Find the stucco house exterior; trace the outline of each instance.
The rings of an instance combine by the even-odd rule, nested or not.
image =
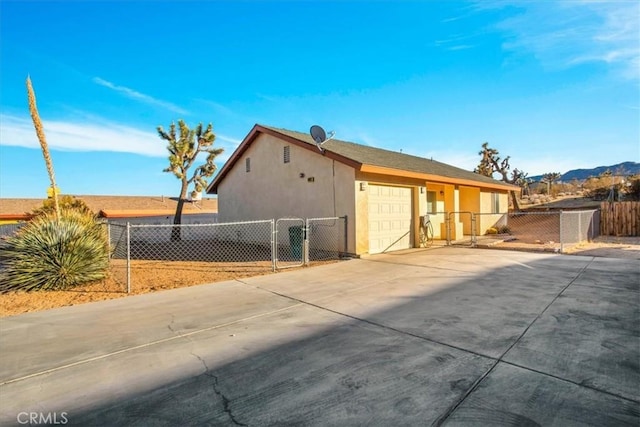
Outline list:
[[[259,125],[255,125],[218,173],[207,189],[207,194],[218,194],[218,222],[242,221],[289,217],[309,218],[347,216],[347,251],[355,255],[370,254],[419,246],[419,217],[428,213],[433,224],[435,239],[445,239],[447,231],[446,221],[450,221],[450,239],[455,240],[471,232],[471,212],[482,212],[477,229],[484,231],[501,219],[508,210],[508,192],[519,188],[472,172],[429,159],[333,139],[318,147],[309,134]]]

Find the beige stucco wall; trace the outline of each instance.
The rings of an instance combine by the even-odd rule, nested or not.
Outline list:
[[[480,193],[480,207],[478,211],[481,214],[477,216],[478,226],[478,235],[484,235],[488,229],[497,225],[506,225],[506,217],[508,212],[509,192],[500,192],[499,197],[500,213],[496,214],[492,214],[492,198],[491,194],[496,190],[487,190],[483,189]]]
[[[476,187],[459,186],[459,197],[460,201],[459,206],[460,210],[459,219],[463,226],[463,235],[472,235],[472,214],[480,211],[480,188]]]
[[[347,215],[349,219],[348,230],[348,252],[355,253],[355,213],[354,198],[355,184],[354,169],[325,157],[321,153],[299,147],[266,134],[261,134],[249,147],[218,186],[218,200],[219,222],[275,219],[287,217],[310,218],[330,217]],[[284,163],[283,158],[284,145],[290,146],[290,163]],[[250,158],[250,172],[246,172],[246,157]]]

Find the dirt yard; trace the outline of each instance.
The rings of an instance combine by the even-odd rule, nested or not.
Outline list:
[[[577,255],[640,260],[640,237],[623,237],[601,236],[590,242],[583,242],[578,244],[565,247],[563,253],[570,255]],[[538,252],[545,252],[560,253],[560,243],[551,241],[538,241],[538,242],[516,239],[511,241],[509,235],[504,239],[498,236],[491,237],[482,236],[484,237],[477,242],[479,247],[498,249],[519,250]]]
[[[600,236],[592,242],[584,242],[568,248],[564,253],[578,255],[616,258],[633,259],[640,260],[640,237],[626,237]]]
[[[0,294],[0,317],[4,317],[24,313],[103,300],[119,298],[134,295],[202,284],[249,277],[266,274],[273,274],[270,262],[263,263],[245,264],[235,266],[229,263],[150,261],[140,261],[132,263],[131,276],[131,292],[127,295],[125,261],[120,265],[114,263],[110,271],[110,276],[104,281],[66,291],[16,292]]]

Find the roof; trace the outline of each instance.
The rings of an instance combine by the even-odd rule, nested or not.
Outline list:
[[[362,172],[366,172],[422,179],[427,181],[479,186],[504,190],[514,190],[519,191],[519,187],[463,169],[430,159],[335,139],[327,140],[322,146],[324,152],[320,154],[310,134],[256,124],[217,175],[207,189],[207,194],[215,194],[220,183],[250,145],[261,133],[268,134],[307,149],[313,150],[317,153],[349,165]]]
[[[174,215],[177,204],[177,199],[163,196],[125,196],[73,195],[72,196],[85,202],[90,209],[102,217],[113,218]],[[26,219],[30,217],[29,213],[38,208],[42,207],[44,199],[24,198],[0,198],[0,219]],[[204,198],[196,203],[184,203],[183,214],[217,213],[217,198]]]

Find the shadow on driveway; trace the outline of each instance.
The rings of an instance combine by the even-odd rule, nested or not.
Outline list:
[[[145,329],[137,330],[137,344],[89,357],[70,354],[55,367],[6,382],[0,387],[2,402],[12,402],[2,410],[2,425],[11,425],[18,411],[65,411],[70,425],[438,425],[442,424],[499,425],[639,425],[640,385],[639,262],[628,260],[444,248],[395,255],[391,254],[236,282],[230,289],[237,294],[239,308],[247,290],[280,302],[276,309],[215,324],[189,325],[180,323],[180,314],[173,313],[174,322],[165,328],[165,335],[145,340]],[[173,302],[188,312],[188,291],[182,290]],[[216,310],[216,287],[209,288],[210,310]],[[15,322],[46,318],[17,316]],[[46,327],[57,328],[53,312]],[[95,309],[119,303],[114,300]]]

